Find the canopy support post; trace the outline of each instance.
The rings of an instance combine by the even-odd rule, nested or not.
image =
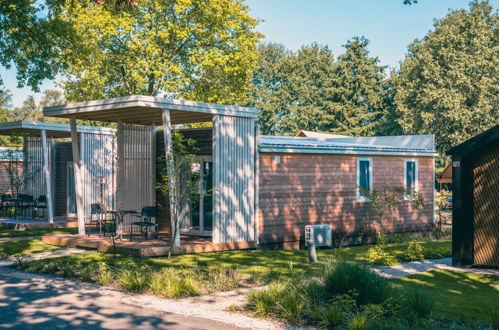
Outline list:
[[[53,215],[52,192],[52,186],[51,188],[52,183],[50,170],[49,165],[49,159],[48,146],[46,134],[46,130],[41,130],[42,149],[43,159],[43,169],[46,188],[46,198],[47,216],[49,223],[54,223]]]
[[[71,116],[70,121],[71,134],[72,146],[73,159],[74,177],[75,183],[76,203],[76,207],[78,222],[78,235],[85,235],[84,209],[83,200],[82,190],[81,171],[80,165],[81,165],[79,145],[79,141],[77,129],[76,118],[75,116]]]
[[[167,109],[163,109],[162,116],[164,135],[165,152],[166,160],[166,166],[168,181],[167,183],[168,185],[170,208],[170,216],[172,231],[172,238],[174,241],[175,246],[180,247],[180,226],[179,221],[180,221],[176,203],[175,190],[174,168],[174,164],[172,140],[172,132],[170,115],[170,111]]]

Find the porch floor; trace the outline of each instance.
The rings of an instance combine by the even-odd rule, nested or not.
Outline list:
[[[100,252],[109,253],[118,253],[131,256],[144,257],[148,257],[167,256],[170,248],[171,234],[164,233],[160,233],[160,239],[152,239],[145,241],[141,241],[138,235],[134,237],[134,242],[124,238],[122,240],[118,239],[114,240],[115,246],[109,237],[99,237],[95,235],[86,236],[67,234],[46,235],[42,237],[42,241],[47,244],[70,247],[94,249]],[[257,247],[256,242],[241,242],[219,243],[212,243],[211,237],[206,237],[190,235],[181,235],[181,246],[173,249],[172,254],[176,255],[190,253],[214,252],[243,249],[253,249]]]

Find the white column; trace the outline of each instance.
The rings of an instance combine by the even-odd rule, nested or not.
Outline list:
[[[152,122],[151,127],[151,172],[150,170],[151,176],[151,192],[152,204],[150,205],[156,205],[156,131],[157,133],[156,124]]]
[[[167,109],[163,109],[162,117],[163,121],[164,135],[165,152],[166,160],[166,168],[167,172],[169,189],[170,209],[170,213],[172,229],[172,238],[175,242],[175,246],[180,246],[180,233],[179,218],[180,214],[177,214],[177,221],[174,221],[175,215],[177,213],[178,205],[176,205],[177,202],[175,196],[175,188],[173,156],[172,137],[172,133],[170,115],[170,111]]]
[[[48,218],[49,223],[53,223],[53,215],[52,192],[52,186],[51,175],[49,165],[49,156],[47,139],[45,130],[41,130],[42,149],[43,159],[43,169],[45,181],[46,189],[46,199]]]
[[[78,223],[78,231],[79,235],[85,235],[84,215],[83,194],[82,196],[81,168],[79,140],[78,135],[76,121],[76,119],[73,115],[70,119],[71,135],[72,145],[73,163],[75,184],[76,204]]]
[[[116,209],[124,209],[123,201],[124,202],[124,193],[123,189],[125,188],[124,181],[124,176],[125,172],[124,165],[125,167],[124,160],[124,128],[123,123],[120,119],[117,124],[117,171],[116,194]]]

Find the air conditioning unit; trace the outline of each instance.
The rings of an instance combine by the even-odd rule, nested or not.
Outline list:
[[[306,246],[307,246],[314,241],[315,246],[332,246],[332,234],[331,225],[323,224],[318,225],[305,225],[305,242]]]

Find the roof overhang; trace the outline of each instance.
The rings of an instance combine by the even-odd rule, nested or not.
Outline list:
[[[24,121],[15,121],[13,122],[6,122],[0,123],[0,135],[8,135],[17,134],[32,137],[40,137],[42,129],[43,131],[44,129],[48,138],[65,138],[70,137],[70,125],[68,124]],[[102,134],[111,135],[115,134],[115,129],[104,127],[98,127],[78,125],[76,130],[80,133]]]
[[[399,145],[389,145],[381,144],[379,140],[347,139],[340,138],[336,139],[313,138],[295,137],[261,136],[258,148],[259,152],[276,153],[293,153],[316,154],[343,154],[366,155],[377,155],[418,156],[422,156],[433,157],[437,156],[436,150],[421,146],[419,148],[413,145],[409,146]],[[382,139],[381,142],[388,142],[390,139]],[[360,140],[365,143],[359,143]],[[364,142],[370,142],[369,144]]]
[[[494,143],[497,144],[499,143],[499,124],[489,129],[450,149],[446,152],[448,155],[457,156],[464,156],[468,154],[472,154],[481,152],[481,150]]]
[[[214,115],[220,115],[255,118],[257,117],[257,110],[252,108],[179,100],[140,95],[131,96],[84,102],[55,106],[45,107],[43,110],[44,115],[50,117],[70,118],[74,117],[77,119],[110,122],[115,122],[122,121],[123,123],[147,125],[153,123],[157,125],[162,125],[162,110],[166,109],[170,110],[171,124],[181,124],[211,121]]]

